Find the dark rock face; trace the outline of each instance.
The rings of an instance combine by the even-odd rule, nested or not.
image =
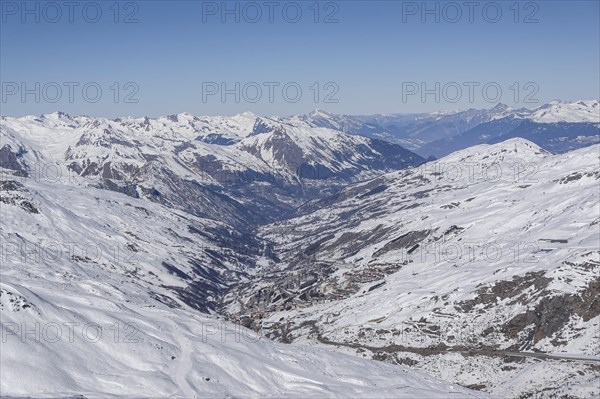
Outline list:
[[[6,144],[0,148],[0,168],[8,169],[17,172],[16,174],[22,176],[28,176],[28,169],[25,163],[22,159],[23,156],[27,151],[22,147],[15,149],[13,149],[10,145]]]
[[[510,280],[497,282],[494,285],[480,288],[475,299],[462,302],[457,305],[457,309],[463,312],[467,312],[472,311],[478,304],[483,304],[485,308],[490,308],[498,303],[498,299],[502,300],[508,298],[515,298],[514,302],[527,299],[523,296],[518,298],[524,291],[530,287],[534,288],[535,292],[541,292],[551,281],[551,279],[544,277],[544,272],[534,272],[521,276],[516,276]]]
[[[600,277],[590,282],[586,288],[578,295],[558,295],[551,293],[547,288],[552,279],[545,276],[543,272],[533,272],[520,276],[516,276],[510,280],[500,281],[491,286],[482,287],[477,293],[477,297],[472,300],[458,303],[455,309],[466,314],[477,309],[490,309],[498,305],[499,301],[509,299],[508,305],[519,303],[528,304],[528,310],[513,317],[498,329],[509,339],[517,339],[518,343],[513,349],[529,348],[544,338],[549,338],[560,332],[574,316],[582,317],[583,321],[588,321],[600,314]]]
[[[421,231],[414,231],[406,233],[392,241],[388,243],[381,249],[373,255],[377,257],[382,255],[390,251],[400,249],[409,249],[413,247],[421,242],[432,233],[432,230],[425,230]]]
[[[0,183],[0,203],[8,205],[18,206],[25,211],[32,214],[39,214],[39,210],[33,205],[31,201],[24,197],[28,192],[22,183],[12,180],[2,180]]]
[[[12,180],[0,180],[0,191],[26,191],[26,190],[22,183]]]
[[[558,295],[552,296],[552,292],[543,292],[544,295],[534,308],[517,315],[502,327],[503,332],[510,338],[516,338],[520,332],[526,330],[529,326],[533,325],[526,339],[534,344],[542,339],[551,337],[565,326],[574,315],[581,317],[584,321],[588,321],[596,316],[600,315],[600,277],[591,282],[580,295]]]
[[[133,198],[139,198],[139,195],[137,191],[137,187],[135,184],[131,184],[126,182],[115,181],[110,179],[103,179],[97,187],[100,188],[111,191],[122,193],[129,196]]]

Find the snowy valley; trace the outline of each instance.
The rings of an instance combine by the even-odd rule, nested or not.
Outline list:
[[[498,107],[447,114],[356,116],[335,115],[320,110],[301,116],[267,117],[246,113],[230,117],[198,117],[186,113],[156,118],[102,118],[56,113],[18,118],[1,117],[0,173],[1,252],[0,311],[2,318],[1,395],[20,397],[199,397],[584,398],[600,396],[600,109],[597,100],[568,103],[554,102],[533,110]]]

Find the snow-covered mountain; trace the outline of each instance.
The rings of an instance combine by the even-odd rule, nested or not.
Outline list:
[[[354,116],[344,115],[337,115],[320,109],[316,109],[310,113],[299,117],[299,118],[312,126],[328,128],[354,134],[377,137],[377,136],[385,133],[385,130],[378,124],[370,124],[361,120],[360,118]]]
[[[488,110],[471,110],[442,113],[407,115],[379,115],[359,118],[374,125],[375,135],[385,137],[388,141],[398,142],[425,157],[433,156],[439,158],[459,150],[475,145],[489,143],[497,143],[515,137],[525,138],[552,152],[564,152],[600,142],[600,103],[597,99],[571,102],[554,101],[534,109],[518,108],[511,108],[503,104],[499,104]],[[384,133],[376,132],[377,125]]]
[[[598,123],[572,123],[568,122],[540,123],[525,119],[507,117],[478,125],[472,129],[458,135],[422,145],[418,152],[439,158],[454,152],[474,145],[498,143],[513,138],[525,138],[554,153],[562,153],[595,144],[600,142],[600,128]]]
[[[157,202],[179,207],[204,218],[218,213],[220,219],[233,223],[263,222],[278,214],[284,215],[292,206],[313,197],[321,190],[330,190],[347,182],[363,180],[385,171],[397,170],[424,162],[422,158],[399,146],[360,136],[352,136],[337,130],[314,127],[298,118],[266,118],[247,113],[231,117],[196,117],[186,114],[157,118],[119,118],[114,120],[82,116],[72,117],[61,112],[38,117],[2,118],[1,133],[8,143],[0,149],[1,162],[17,164],[24,152],[36,155],[28,159],[34,163],[56,163],[64,174],[104,188],[124,192],[134,197],[147,197]],[[253,197],[254,205],[244,204],[247,196]],[[189,201],[189,197],[198,197],[198,201]],[[276,194],[264,197],[264,192]]]
[[[248,113],[230,117],[196,117],[186,113],[157,118],[100,118],[57,113],[19,118],[0,118],[0,203],[2,348],[0,352],[0,389],[7,396],[236,397],[488,397],[488,393],[517,399],[542,392],[579,398],[597,395],[600,262],[599,239],[599,146],[582,136],[587,147],[556,155],[527,140],[515,138],[495,144],[470,147],[428,163],[403,147],[361,135],[386,136],[379,123],[317,111],[305,116],[261,117]],[[516,111],[500,105],[490,112],[436,114],[450,127],[472,123],[490,142],[506,136],[506,123],[515,123],[510,133],[529,124],[537,129],[520,130],[558,142],[573,126],[596,125],[579,119],[555,122],[566,111],[580,118],[592,104],[582,102],[573,113],[563,102],[539,111]]]
[[[36,181],[5,169],[0,184],[2,261],[0,288],[1,339],[0,362],[0,387],[3,397],[78,397],[95,398],[118,397],[134,398],[251,397],[366,397],[412,398],[422,395],[434,398],[458,397],[483,398],[487,396],[406,368],[387,365],[321,349],[273,343],[260,334],[206,313],[221,290],[241,275],[251,273],[252,258],[259,257],[244,250],[251,238],[238,235],[222,223],[200,218],[165,205],[102,189],[76,186],[67,182]]]
[[[532,141],[543,148],[556,153],[566,152],[600,142],[600,107],[597,99],[588,101],[568,102],[555,101],[544,105],[534,110],[520,110],[519,112],[493,118],[470,129],[459,133],[453,136],[440,139],[425,144],[418,149],[419,154],[432,155],[439,158],[459,150],[475,145],[487,143],[491,144],[501,142],[511,138],[520,137]]]
[[[364,121],[380,126],[388,134],[382,135],[388,140],[394,141],[398,140],[411,150],[416,150],[428,143],[454,136],[467,131],[483,123],[511,116],[526,117],[531,111],[523,108],[516,109],[508,107],[504,104],[498,104],[490,109],[470,109],[462,111],[436,112],[428,114],[400,114],[365,116],[359,118]]]
[[[409,364],[451,381],[506,397],[524,397],[543,390],[553,394],[586,397],[599,394],[597,374],[600,351],[600,256],[599,145],[555,156],[524,139],[513,139],[498,144],[474,146],[417,168],[390,174],[345,188],[335,195],[305,204],[294,218],[262,227],[261,237],[276,242],[275,252],[286,262],[269,266],[229,292],[229,312],[246,324],[271,327],[273,336],[283,341],[317,345],[400,364]],[[560,360],[561,355],[579,360]]]
[[[525,116],[531,111],[524,109],[513,109],[501,103],[491,109],[471,109],[463,111],[455,111],[413,114],[386,114],[362,116],[346,115],[337,115],[319,109],[298,118],[314,127],[324,127],[345,132],[354,135],[361,135],[399,144],[411,150],[416,151],[427,143],[456,135],[466,131],[480,124],[511,115]]]
[[[600,100],[583,100],[575,102],[564,102],[555,100],[534,110],[528,117],[531,121],[538,123],[556,123],[560,122],[575,123],[600,123]]]

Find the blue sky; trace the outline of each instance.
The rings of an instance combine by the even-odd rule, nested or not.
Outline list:
[[[28,2],[24,11],[22,2],[3,1],[0,34],[0,79],[2,83],[1,115],[38,114],[60,110],[73,114],[116,116],[154,116],[185,112],[201,115],[221,114],[230,115],[245,111],[266,115],[305,113],[317,107],[337,113],[359,114],[427,111],[491,107],[497,100],[512,105],[532,107],[554,99],[573,100],[600,97],[600,1],[481,1],[471,10],[461,2],[353,1],[324,2],[304,1],[255,2],[149,1],[122,2],[108,1],[78,1],[70,20],[69,9],[62,0],[47,6],[47,2]],[[220,96],[223,88],[230,90],[224,99]],[[223,7],[234,11],[222,16]],[[430,90],[423,98],[422,89]],[[298,8],[303,14],[296,18]]]

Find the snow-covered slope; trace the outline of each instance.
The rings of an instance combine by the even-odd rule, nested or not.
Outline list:
[[[269,326],[282,341],[310,342],[392,362],[410,364],[456,382],[507,397],[536,394],[542,390],[582,397],[599,393],[597,374],[600,349],[600,240],[599,145],[555,156],[526,140],[514,139],[494,145],[476,146],[410,170],[388,174],[371,181],[353,185],[328,198],[306,204],[298,217],[265,226],[262,237],[279,242],[275,252],[287,263],[263,269],[251,283],[241,285],[229,293],[231,313],[247,324]],[[543,360],[522,358],[539,353],[578,357],[580,361]]]
[[[273,343],[255,332],[202,313],[228,283],[253,272],[249,266],[259,254],[244,253],[244,247],[251,247],[252,238],[237,235],[223,223],[197,217],[167,206],[109,191],[62,182],[40,181],[5,169],[0,182],[1,252],[0,306],[2,343],[0,347],[0,392],[6,397],[71,397],[82,395],[89,398],[138,397],[369,397],[412,398],[420,396],[444,398],[449,396],[482,398],[486,396],[405,368],[392,366],[308,347],[299,347]]]

